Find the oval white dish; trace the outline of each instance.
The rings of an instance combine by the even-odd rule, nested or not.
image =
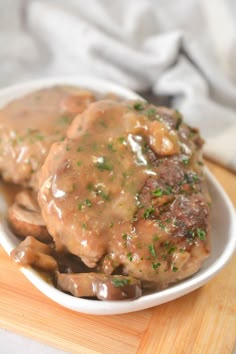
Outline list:
[[[48,297],[59,304],[74,311],[90,314],[101,315],[108,315],[119,314],[137,311],[158,305],[173,300],[190,292],[202,286],[212,278],[226,265],[233,253],[236,247],[236,226],[235,211],[233,206],[225,192],[216,180],[206,168],[205,170],[209,189],[212,199],[212,217],[211,221],[212,229],[212,248],[211,255],[204,263],[200,271],[190,278],[183,281],[167,289],[144,295],[140,299],[129,301],[103,301],[82,299],[73,297],[58,290],[42,278],[39,273],[30,268],[21,267],[20,269],[33,285]],[[112,92],[122,97],[129,99],[141,99],[141,97],[131,91],[106,81],[89,78],[81,78],[77,79],[69,78],[58,78],[52,79],[40,80],[14,86],[4,89],[0,92],[0,107],[14,99],[37,89],[62,84],[73,85],[92,90],[99,93],[103,93]],[[9,230],[6,220],[0,224],[0,242],[2,246],[8,254],[20,243],[19,239]],[[2,195],[0,193],[0,210],[1,214],[5,214],[7,206]]]

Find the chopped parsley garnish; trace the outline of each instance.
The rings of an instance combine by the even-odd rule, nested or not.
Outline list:
[[[153,239],[153,241],[157,241],[161,238],[156,234],[154,234]]]
[[[84,202],[86,206],[91,207],[92,206],[92,202],[88,199],[85,199]]]
[[[109,194],[100,189],[99,189],[95,191],[99,196],[102,196],[100,197],[104,200],[109,200],[110,199]]]
[[[197,234],[199,239],[202,240],[206,240],[206,232],[203,230],[199,228],[197,228]]]
[[[122,234],[122,238],[126,240],[127,238],[127,234]]]
[[[168,186],[167,185],[164,191],[164,194],[169,195],[173,192],[172,187]]]
[[[83,151],[83,148],[82,147],[78,147],[76,151],[79,152]]]
[[[130,284],[130,280],[125,278],[121,279],[123,278],[113,278],[111,282],[112,282],[112,284],[116,287],[122,287],[126,285],[129,285]]]
[[[163,190],[159,187],[155,189],[152,193],[154,196],[159,197],[163,195]]]
[[[156,197],[160,197],[164,195],[169,195],[173,192],[171,187],[170,186],[166,186],[166,187],[167,188],[163,189],[159,187],[158,187],[151,193]]]
[[[130,251],[127,255],[128,260],[129,260],[131,263],[133,259],[132,254]]]
[[[186,167],[189,163],[190,159],[188,158],[184,158],[182,161],[182,162]]]
[[[171,246],[170,246],[167,252],[169,254],[173,253],[176,249],[177,248],[173,245]]]
[[[156,115],[156,110],[153,108],[148,108],[150,109],[146,110],[145,114],[149,117],[147,118],[150,118]]]
[[[145,106],[143,102],[136,102],[133,107],[135,110],[139,111],[143,111],[145,108]]]
[[[92,206],[92,202],[88,199],[85,199],[83,202],[79,202],[78,205],[78,210],[82,210],[86,207],[84,206],[90,207]]]
[[[93,191],[94,189],[94,187],[92,183],[88,183],[87,188],[89,191]]]
[[[143,215],[144,219],[148,219],[155,210],[153,206],[149,207],[145,210],[145,211]]]
[[[165,241],[164,244],[165,247],[169,247],[170,243],[170,241]]]
[[[155,270],[159,268],[161,265],[161,264],[159,261],[158,263],[154,263],[152,264],[152,268]]]
[[[177,272],[178,270],[178,268],[174,266],[173,266],[172,270],[173,272]]]
[[[148,247],[149,251],[153,257],[156,257],[156,252],[154,247],[153,244],[152,244],[148,245]]]
[[[99,157],[96,162],[95,165],[100,171],[111,171],[113,170],[113,166],[108,162],[107,161],[105,157],[103,156],[101,157]]]
[[[182,117],[181,113],[177,110],[175,112],[177,120],[176,125],[176,130],[178,130],[182,122]]]
[[[82,210],[83,208],[83,204],[84,203],[80,202],[78,204],[78,210]]]
[[[113,151],[111,152],[116,152],[116,150],[113,145],[114,144],[110,143],[107,145],[108,150]]]
[[[82,164],[82,162],[81,161],[77,161],[77,166],[81,166]]]
[[[124,144],[125,142],[125,138],[124,137],[120,137],[117,139],[120,143]]]

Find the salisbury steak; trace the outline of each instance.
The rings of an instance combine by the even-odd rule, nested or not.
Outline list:
[[[67,137],[64,141],[53,144],[40,172],[38,201],[48,230],[54,239],[57,251],[72,253],[81,258],[86,265],[108,275],[119,270],[119,274],[128,275],[141,280],[144,286],[161,288],[195,273],[209,254],[209,199],[202,170],[201,149],[202,141],[197,130],[189,127],[183,122],[180,114],[176,111],[160,107],[156,107],[143,102],[116,102],[109,99],[90,104],[88,108],[74,119],[67,132]]]
[[[56,141],[64,139],[66,130],[75,115],[83,111],[90,102],[95,100],[94,96],[91,92],[67,86],[57,86],[50,88],[39,90],[11,102],[0,110],[0,172],[3,178],[8,181],[37,189],[37,173],[43,162],[52,143]]]

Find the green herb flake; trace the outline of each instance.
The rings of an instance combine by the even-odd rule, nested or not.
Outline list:
[[[161,238],[156,234],[154,234],[153,239],[153,241],[157,241]]]
[[[129,260],[131,263],[133,259],[132,254],[130,251],[127,255],[128,260]]]
[[[176,126],[176,130],[179,130],[179,128],[182,122],[182,117],[181,113],[177,110],[175,110],[176,117],[177,119]]]
[[[116,140],[119,140],[117,141],[123,144],[126,142],[124,137],[120,137]]]
[[[126,240],[127,238],[127,234],[122,234],[122,238]]]
[[[167,247],[165,248],[169,247],[170,243],[170,241],[165,241],[164,243],[164,247]]]
[[[159,227],[164,230],[165,230],[165,226],[161,220],[159,220],[158,223]]]
[[[167,252],[169,254],[173,253],[176,249],[177,248],[173,245],[171,246],[170,246]]]
[[[110,198],[108,193],[104,192],[104,191],[99,189],[99,190],[96,191],[96,193],[100,196],[102,196],[100,197],[104,200],[109,200]]]
[[[148,108],[150,109],[146,110],[145,114],[146,114],[148,118],[151,118],[156,115],[156,110],[153,108]]]
[[[205,164],[201,161],[199,161],[197,163],[199,166],[203,166]]]
[[[87,227],[88,226],[84,223],[82,223],[81,227],[82,225],[82,229],[86,229]]]
[[[113,170],[113,166],[109,163],[107,161],[105,157],[103,156],[99,158],[98,157],[97,163],[96,161],[95,166],[101,171],[111,171]]]
[[[92,205],[92,203],[89,199],[85,199],[84,202],[85,205],[89,207],[93,206]]]
[[[155,270],[159,268],[161,265],[161,264],[159,261],[158,263],[154,263],[152,264],[152,268]]]
[[[143,111],[145,108],[145,106],[143,102],[136,102],[133,106],[133,108],[137,111]]]
[[[108,150],[110,150],[112,152],[116,152],[116,150],[113,145],[114,144],[110,143],[107,145]]]
[[[173,193],[173,191],[172,187],[168,186],[166,186],[164,193],[164,194],[169,195]]]
[[[188,165],[190,161],[190,159],[188,158],[184,158],[182,161],[182,162],[185,166],[189,166]]]
[[[82,164],[82,162],[81,161],[77,161],[76,165],[77,163],[77,166],[81,166]]]
[[[114,286],[117,287],[122,287],[130,284],[130,279],[122,278],[113,278],[111,281]]]
[[[143,215],[144,220],[145,219],[148,219],[154,212],[155,210],[153,206],[149,207],[145,210],[145,211]]]
[[[87,188],[90,192],[94,190],[94,187],[92,183],[88,183]]]
[[[78,205],[78,210],[82,211],[80,210],[82,210],[84,206],[83,207],[83,203],[79,202]]]
[[[163,195],[163,190],[159,187],[155,189],[152,193],[154,196],[159,197]]]
[[[172,270],[173,272],[177,272],[178,270],[178,268],[174,266],[173,265]]]
[[[114,227],[114,222],[111,222],[110,224],[110,228]]]
[[[83,148],[82,147],[78,147],[76,151],[79,152],[83,151]]]
[[[199,239],[202,240],[206,240],[206,232],[203,230],[199,228],[197,228],[197,234]]]
[[[156,252],[153,244],[151,244],[149,245],[148,246],[149,251],[153,257],[156,257]]]

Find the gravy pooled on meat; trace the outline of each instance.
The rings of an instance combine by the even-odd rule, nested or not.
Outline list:
[[[145,286],[161,288],[195,273],[209,254],[209,219],[208,196],[202,171],[201,152],[202,141],[196,129],[192,129],[182,122],[182,118],[178,112],[161,107],[157,107],[141,102],[117,102],[110,100],[102,100],[89,105],[87,109],[75,118],[68,129],[67,137],[64,141],[53,144],[39,174],[39,187],[38,201],[48,230],[54,239],[57,251],[69,252],[81,258],[86,265],[108,275],[120,268],[123,275],[128,275],[141,280]]]
[[[52,143],[64,139],[67,128],[75,115],[83,111],[89,103],[95,100],[94,96],[91,92],[67,86],[57,86],[36,91],[13,101],[0,110],[0,172],[3,178],[8,181],[37,189],[37,173],[45,158]]]

